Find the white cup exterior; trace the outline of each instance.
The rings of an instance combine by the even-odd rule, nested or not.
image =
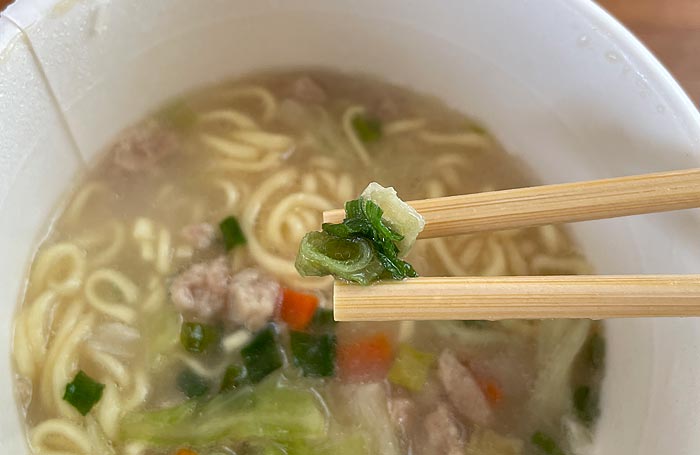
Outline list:
[[[700,115],[670,75],[634,37],[592,2],[581,0],[522,1],[518,0],[273,0],[264,2],[257,0],[21,0],[0,16],[0,344],[3,354],[0,361],[0,451],[19,455],[27,451],[14,399],[10,361],[12,318],[36,244],[46,232],[56,204],[79,176],[82,167],[120,131],[169,98],[214,82],[264,68],[318,66],[368,73],[441,97],[450,105],[482,121],[508,150],[524,159],[542,181],[549,183],[599,178],[696,166],[700,158]],[[608,341],[607,371],[603,386],[602,416],[596,433],[594,453],[609,455],[700,454],[700,320],[690,319],[615,320],[606,322]],[[697,211],[681,212],[575,224],[574,233],[599,273],[696,273],[700,270],[699,219]]]

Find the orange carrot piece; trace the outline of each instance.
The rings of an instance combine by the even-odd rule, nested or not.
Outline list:
[[[318,299],[315,295],[298,292],[285,288],[283,291],[283,296],[280,314],[281,319],[293,330],[300,331],[306,328],[311,321],[318,306]]]
[[[480,387],[487,399],[491,404],[497,404],[502,400],[503,396],[503,392],[499,385],[496,381],[485,379],[487,380],[478,379],[477,381]]]
[[[386,334],[379,333],[347,344],[340,344],[337,351],[338,367],[339,375],[342,379],[354,382],[372,380],[377,380],[385,378],[391,366],[393,355],[393,349],[390,341]]]
[[[189,449],[183,448],[177,451],[175,455],[198,455],[197,452],[194,451]]]

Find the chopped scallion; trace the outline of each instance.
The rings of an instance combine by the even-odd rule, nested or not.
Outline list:
[[[220,390],[222,392],[233,390],[247,383],[247,373],[244,366],[234,364],[227,367],[222,380]]]
[[[361,141],[365,143],[375,142],[382,137],[382,127],[381,123],[378,119],[362,115],[356,115],[352,120],[352,125],[354,130]]]
[[[218,346],[221,339],[221,332],[219,328],[204,324],[193,322],[186,322],[181,325],[180,339],[181,343],[186,350],[193,353],[203,353]]]
[[[573,395],[573,400],[574,408],[579,419],[585,424],[589,425],[599,416],[599,403],[598,394],[596,390],[586,385],[575,388]]]
[[[241,349],[241,354],[248,378],[252,384],[258,383],[268,375],[283,365],[283,359],[277,339],[277,334],[272,324],[268,326],[256,333],[251,341]]]
[[[555,440],[546,434],[542,432],[538,431],[533,434],[531,438],[532,444],[538,448],[543,452],[548,455],[566,455],[564,451],[559,447]]]
[[[67,402],[77,409],[80,414],[86,415],[101,398],[105,385],[94,380],[81,370],[80,370],[71,382],[67,384],[63,398]]]
[[[210,385],[208,380],[198,375],[190,369],[183,369],[178,375],[176,379],[176,383],[179,390],[183,392],[188,398],[193,398],[200,397],[206,394],[209,390]]]
[[[222,234],[226,251],[230,251],[237,246],[246,244],[246,239],[238,221],[235,217],[230,216],[221,221],[219,226]]]
[[[292,331],[290,334],[290,344],[294,362],[302,371],[304,376],[317,377],[328,377],[333,376],[335,369],[336,347],[336,339],[335,335],[329,334],[316,335],[302,332]]]

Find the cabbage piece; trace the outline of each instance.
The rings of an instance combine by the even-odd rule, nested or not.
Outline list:
[[[585,319],[574,320],[545,320],[541,322],[537,350],[538,375],[536,379],[531,401],[531,410],[543,423],[557,424],[548,420],[566,413],[571,404],[572,389],[571,382],[572,367],[577,355],[583,346],[588,336],[592,321]]]
[[[425,225],[425,221],[421,215],[412,207],[399,198],[396,191],[393,187],[384,187],[375,182],[371,182],[361,194],[362,198],[373,201],[382,209],[384,219],[390,228],[402,235],[403,239],[398,242],[399,256],[404,257],[408,254],[420,232],[422,231]]]
[[[391,419],[388,408],[388,399],[385,386],[381,383],[366,383],[364,384],[347,384],[342,386],[341,395],[347,413],[353,426],[363,435],[366,442],[366,450],[354,452],[358,454],[369,453],[387,455],[400,455],[400,444],[395,431],[395,427]]]
[[[522,440],[501,435],[489,429],[484,429],[477,427],[470,438],[466,448],[465,455],[522,455],[524,444]]]
[[[133,412],[126,415],[121,421],[121,438],[125,441],[140,441],[153,446],[175,446],[184,444],[197,446],[225,442],[240,442],[259,439],[292,443],[324,438],[327,431],[326,415],[318,398],[312,392],[268,381],[255,387],[247,387],[218,396],[208,401],[200,402],[192,400],[171,408],[152,411]]]

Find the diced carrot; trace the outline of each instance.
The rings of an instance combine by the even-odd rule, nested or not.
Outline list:
[[[194,451],[189,449],[183,448],[177,451],[175,455],[198,455],[197,452]]]
[[[377,380],[385,378],[391,365],[393,357],[393,349],[390,341],[385,333],[380,333],[352,342],[345,344],[339,344],[337,352],[337,357],[339,376],[343,379],[353,382],[373,380]]]
[[[502,390],[497,382],[493,380],[485,379],[478,379],[479,386],[486,397],[491,404],[496,404],[500,402],[503,398],[503,394]]]
[[[283,291],[283,296],[280,314],[281,319],[293,330],[299,331],[305,329],[311,321],[318,306],[318,299],[315,295],[302,293],[286,288]]]

